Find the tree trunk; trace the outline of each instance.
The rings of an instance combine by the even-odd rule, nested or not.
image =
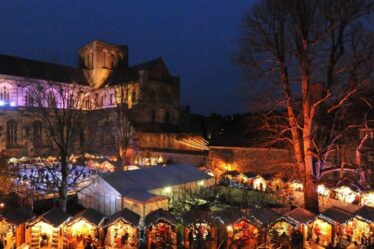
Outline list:
[[[59,187],[59,206],[62,210],[66,212],[67,210],[68,188],[68,181],[67,183],[68,177],[68,171],[69,173],[68,164],[68,156],[66,155],[61,155],[60,165],[61,167],[61,183]]]
[[[115,168],[116,171],[121,171],[123,170],[123,166],[126,165],[126,148],[124,148],[124,146],[120,144],[119,146],[118,157],[119,162],[120,162]]]

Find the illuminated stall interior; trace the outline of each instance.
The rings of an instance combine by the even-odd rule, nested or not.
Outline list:
[[[251,209],[247,211],[247,217],[258,227],[260,232],[259,231],[258,239],[259,243],[264,243],[265,241],[265,230],[266,229],[273,224],[282,217],[280,215],[272,210],[267,208],[259,208],[257,209]]]
[[[241,218],[232,224],[227,226],[227,230],[229,241],[227,244],[227,248],[234,248],[236,244],[237,245],[243,246],[248,249],[253,249],[257,247],[259,232],[259,228],[252,223],[249,219],[245,218]]]
[[[319,184],[317,187],[317,191],[319,195],[324,196],[329,196],[330,194],[330,189],[324,185],[323,184]]]
[[[374,209],[374,191],[368,191],[370,192],[366,192],[361,195],[361,205],[365,205],[371,207],[373,207]]]
[[[185,244],[189,246],[190,248],[194,248],[196,244],[204,243],[206,247],[211,248],[216,248],[217,240],[217,230],[213,223],[212,215],[213,217],[212,212],[208,211],[204,211],[196,209],[192,209],[182,215],[183,225],[184,223],[185,229],[184,233],[185,239]]]
[[[312,237],[311,238],[313,242],[326,246],[330,243],[332,242],[332,236],[333,224],[329,223],[329,222],[322,218],[316,218],[310,225],[308,229],[310,229]]]
[[[22,208],[17,208],[6,213],[0,220],[0,234],[3,239],[5,245],[5,249],[13,248],[14,244],[18,249],[25,241],[25,223],[35,216],[29,211]]]
[[[298,181],[299,180],[295,180],[293,181],[289,184],[289,188],[293,191],[303,191],[303,186],[302,182]]]
[[[334,207],[328,209],[323,212],[318,216],[316,218],[310,225],[309,229],[311,229],[312,240],[317,243],[321,245],[326,246],[331,243],[333,239],[335,234],[343,234],[343,225],[348,221],[353,218],[352,214],[344,210]]]
[[[373,208],[365,206],[357,210],[354,214],[354,218],[347,222],[345,226],[348,227],[351,232],[352,230],[352,241],[356,241],[360,244],[361,243],[361,239],[363,235],[368,239],[371,237],[374,232],[374,208]]]
[[[170,213],[162,209],[158,209],[150,213],[145,217],[146,237],[147,244],[147,248],[170,248],[177,249],[177,240],[176,225],[177,221],[175,217]]]
[[[31,221],[28,225],[28,231],[27,235],[26,240],[30,245],[30,249],[37,248],[61,248],[63,244],[63,239],[61,235],[63,225],[71,218],[68,214],[57,208],[54,208]]]
[[[334,189],[336,198],[337,199],[345,202],[352,203],[355,201],[358,194],[358,193],[354,191],[350,188],[346,186],[342,186],[338,188]]]
[[[275,222],[270,225],[268,229],[269,229],[269,239],[276,234],[277,234],[277,237],[282,236],[284,233],[289,239],[291,236],[292,232],[296,227],[296,223],[291,220],[287,219],[286,217],[282,217]]]
[[[64,226],[65,238],[70,248],[84,248],[87,244],[100,239],[98,228],[103,222],[105,217],[100,213],[93,209],[89,208],[79,213]]]
[[[266,191],[267,187],[267,184],[265,178],[259,175],[257,176],[253,179],[253,189],[261,191]]]
[[[109,217],[105,225],[107,232],[105,242],[105,246],[108,248],[122,248],[124,247],[133,249],[138,248],[138,229],[140,220],[140,216],[128,209],[124,209],[116,213]]]
[[[279,191],[283,189],[285,185],[288,180],[289,179],[277,177],[275,178],[274,179],[269,182],[271,182],[270,187],[272,191]]]

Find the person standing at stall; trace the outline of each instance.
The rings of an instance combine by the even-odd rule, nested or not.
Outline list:
[[[367,245],[368,247],[368,240],[364,233],[363,233],[361,237],[361,245],[364,246],[365,246],[365,249]]]
[[[3,237],[1,235],[0,240],[0,249],[4,249],[5,248],[4,243]]]

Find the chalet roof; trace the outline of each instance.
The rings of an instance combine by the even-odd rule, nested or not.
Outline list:
[[[10,223],[17,226],[26,222],[32,219],[35,215],[31,212],[23,208],[16,208],[18,209],[14,209],[6,213],[5,213],[3,217]]]
[[[255,219],[255,221],[260,222],[262,225],[267,226],[279,219],[282,216],[271,210],[263,208],[259,209],[251,209],[247,212],[250,217]]]
[[[248,178],[254,178],[259,174],[256,174],[252,172],[247,172],[243,174]]]
[[[188,226],[195,223],[204,221],[205,222],[212,224],[214,223],[213,214],[212,212],[208,210],[193,209],[189,211],[188,211],[182,215],[182,221],[185,226]]]
[[[271,180],[275,177],[273,176],[275,175],[267,173],[265,174],[259,175],[266,180]]]
[[[108,221],[106,223],[107,226],[112,224],[114,222],[119,219],[122,219],[127,222],[134,226],[138,226],[140,221],[140,216],[132,211],[126,208],[116,213],[109,217]]]
[[[59,226],[70,219],[70,216],[65,212],[59,208],[54,208],[39,216],[38,219],[41,219],[54,226],[57,227]]]
[[[321,213],[322,217],[326,217],[329,219],[333,221],[341,224],[346,222],[352,218],[353,218],[353,214],[347,211],[346,211],[339,208],[333,207],[331,208],[330,208]]]
[[[88,208],[75,215],[72,221],[73,222],[77,219],[84,219],[89,222],[97,226],[101,224],[105,218],[105,216],[99,212],[91,208]]]
[[[235,208],[229,208],[219,211],[217,211],[213,212],[213,216],[216,218],[221,219],[224,223],[229,224],[231,224],[243,218],[246,218],[247,220],[247,216],[239,209]]]
[[[361,217],[372,222],[374,222],[374,208],[372,207],[364,206],[362,207],[355,212],[354,215],[356,215]]]
[[[59,82],[71,83],[73,82],[84,85],[90,85],[86,79],[84,74],[84,70],[64,65],[57,64],[18,57],[6,55],[0,55],[0,74],[16,76],[25,77],[36,79],[47,80]]]
[[[145,218],[145,222],[144,222],[146,226],[149,226],[156,222],[160,220],[164,220],[170,223],[171,224],[175,225],[177,221],[175,217],[169,212],[165,210],[160,208],[148,214]]]
[[[300,207],[297,207],[289,212],[286,216],[287,216],[296,221],[300,223],[305,224],[312,220],[316,217],[316,215],[308,210],[305,209]]]
[[[184,164],[177,164],[179,165],[157,166],[130,171],[122,171],[110,173],[102,177],[104,180],[121,194],[142,202],[154,196],[148,192],[148,191],[181,184],[198,181],[212,178],[208,174],[199,170],[192,165]]]

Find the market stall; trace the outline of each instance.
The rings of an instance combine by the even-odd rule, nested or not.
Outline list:
[[[253,184],[253,189],[261,191],[265,191],[267,188],[267,184],[265,178],[259,175],[255,176],[257,177],[254,177],[252,182]]]
[[[280,236],[285,236],[289,239],[291,238],[291,234],[294,229],[296,229],[297,224],[292,220],[287,218],[286,216],[280,218],[273,223],[268,226],[269,236],[270,234],[269,238],[270,240],[274,239],[275,236],[277,240]]]
[[[196,209],[192,209],[184,214],[182,216],[183,223],[185,227],[184,231],[185,245],[189,248],[200,248],[202,247],[214,249],[217,247],[217,230],[212,219],[212,213],[209,211],[204,211]]]
[[[25,242],[25,223],[35,216],[29,211],[22,208],[18,208],[5,213],[0,222],[0,235],[2,239],[6,249],[14,248],[14,246],[19,247]]]
[[[297,207],[297,208],[290,210],[285,216],[289,218],[291,220],[297,225],[297,230],[302,234],[303,240],[301,241],[306,241],[308,238],[308,234],[312,232],[308,230],[308,224],[310,224],[316,217],[316,215],[308,210],[300,207]]]
[[[360,244],[366,240],[367,242],[374,234],[374,208],[373,208],[365,206],[358,210],[354,213],[354,217],[345,224],[346,230],[352,231],[352,237],[351,239],[359,244]]]
[[[289,179],[284,178],[276,177],[270,180],[268,186],[269,184],[270,189],[275,192],[277,192],[283,189],[284,189],[285,186],[288,180]]]
[[[177,236],[176,229],[177,221],[175,217],[170,213],[162,209],[158,209],[150,213],[145,217],[146,237],[147,249],[165,248],[176,249],[177,247]]]
[[[350,230],[344,230],[344,224],[354,216],[352,214],[344,210],[334,207],[326,210],[316,217],[310,224],[308,228],[311,232],[308,239],[315,243],[325,246],[327,246],[332,242],[335,235],[341,235],[343,234],[347,236],[352,236]]]
[[[115,248],[122,248],[124,247],[129,249],[133,249],[138,248],[138,239],[140,216],[128,209],[124,209],[116,213],[109,217],[105,224],[105,227],[107,230],[105,241],[105,246],[110,249]]]
[[[373,207],[374,209],[374,191],[370,191],[363,193],[361,196],[361,205],[365,205],[371,207]]]
[[[358,193],[354,191],[350,188],[346,186],[341,186],[341,187],[334,189],[335,197],[337,199],[345,202],[352,203],[355,201],[358,195]]]
[[[289,188],[293,191],[303,191],[303,185],[301,181],[295,180],[293,181],[289,184]]]
[[[309,232],[310,230],[310,234],[308,240],[310,240],[315,243],[327,246],[328,244],[332,242],[332,236],[333,224],[330,223],[324,219],[319,217],[320,218],[316,218],[308,227]]]
[[[68,244],[70,248],[74,249],[77,248],[84,248],[88,244],[92,244],[93,242],[96,246],[100,246],[101,236],[99,229],[105,218],[102,214],[93,209],[89,208],[79,213],[64,226],[64,230],[65,240]]]
[[[317,191],[319,195],[323,196],[327,196],[326,197],[330,195],[330,189],[323,184],[319,184],[317,187]]]
[[[253,249],[257,248],[258,244],[259,228],[248,219],[243,217],[236,221],[231,225],[227,226],[227,235],[228,239],[227,248],[242,248]]]
[[[26,235],[26,242],[30,245],[30,249],[34,249],[43,248],[47,249],[58,248],[63,248],[64,242],[62,235],[63,226],[69,221],[70,217],[69,215],[58,208],[55,208],[51,210],[32,220],[27,224]]]

